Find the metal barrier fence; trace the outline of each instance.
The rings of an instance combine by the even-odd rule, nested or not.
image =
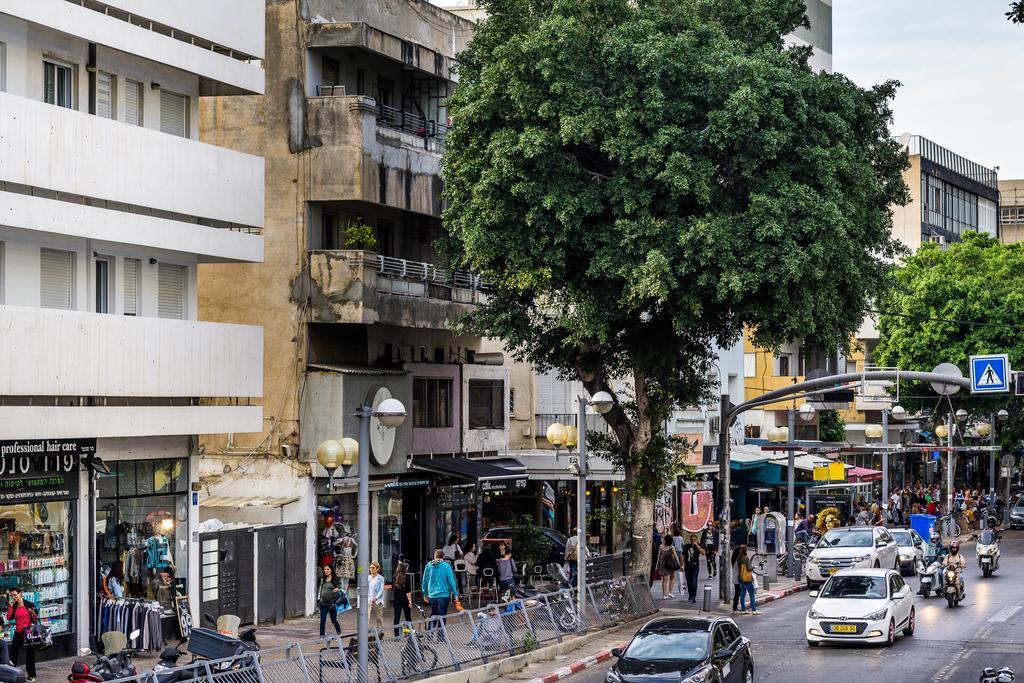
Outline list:
[[[527,652],[547,643],[562,640],[565,636],[608,627],[656,612],[646,576],[637,575],[604,581],[588,586],[583,614],[578,614],[576,589],[565,588],[471,610],[402,623],[379,632],[370,631],[368,680],[359,680],[355,636],[336,637],[269,649],[221,660],[201,660],[186,664],[167,675],[150,672],[116,680],[120,683],[165,683],[174,679],[210,683],[382,683],[412,679]]]

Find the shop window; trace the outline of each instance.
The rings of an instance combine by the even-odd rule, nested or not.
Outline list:
[[[503,429],[505,416],[504,409],[504,380],[469,380],[469,386],[468,399],[469,429]]]
[[[117,561],[123,564],[125,597],[159,601],[166,617],[174,613],[174,597],[177,590],[184,592],[188,563],[188,459],[130,461],[111,463],[111,473],[99,476],[96,520],[97,554],[105,575]]]
[[[444,378],[413,378],[413,412],[414,416],[413,427],[418,428],[452,428],[451,408],[452,400],[452,380]]]

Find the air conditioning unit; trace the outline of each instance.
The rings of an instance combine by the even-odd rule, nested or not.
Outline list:
[[[946,238],[941,235],[933,235],[935,234],[929,236],[929,242],[933,243],[938,244],[944,248],[946,244]]]

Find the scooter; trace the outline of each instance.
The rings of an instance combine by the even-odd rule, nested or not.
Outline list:
[[[176,644],[166,647],[159,656],[159,661],[152,671],[160,683],[176,683],[205,678],[205,669],[193,665],[202,658],[193,654],[190,663],[180,666],[177,661],[188,653],[180,648],[188,639],[184,638]],[[247,661],[244,657],[245,653],[258,651],[260,647],[256,639],[256,628],[251,628],[239,633],[234,653],[235,659],[219,662],[209,668],[215,673],[224,672],[239,668]],[[204,620],[216,631],[216,620],[210,613],[204,613]]]
[[[920,593],[923,598],[927,599],[933,596],[941,596],[943,593],[941,582],[942,578],[942,564],[936,556],[929,556],[923,561],[919,561],[917,565],[917,570],[920,581]]]
[[[978,566],[981,570],[984,577],[989,577],[998,569],[999,565],[1000,552],[999,545],[999,535],[989,529],[985,529],[980,535],[976,534],[972,537],[977,540],[976,549],[976,555]]]
[[[82,658],[93,654],[97,660],[91,665],[83,660],[76,660],[72,665],[72,669],[67,680],[72,683],[96,683],[106,681],[112,681],[137,675],[137,670],[132,660],[133,656],[137,655],[142,651],[125,646],[120,651],[106,655],[95,654],[88,648],[79,649],[79,654]],[[135,641],[140,635],[140,630],[134,630],[128,637],[128,642]]]
[[[991,667],[986,667],[980,676],[979,683],[1013,683],[1015,676],[1014,672],[1008,667],[1004,667],[997,671]]]
[[[11,664],[7,639],[0,638],[0,683],[26,683],[27,679],[26,672]]]
[[[951,567],[944,570],[944,590],[947,601],[947,606],[951,608],[958,606],[965,596],[964,584],[962,578],[962,572]]]

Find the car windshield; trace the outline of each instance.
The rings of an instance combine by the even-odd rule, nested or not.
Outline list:
[[[910,546],[914,545],[914,539],[909,531],[890,531],[898,546]]]
[[[627,659],[639,661],[672,661],[699,660],[707,658],[710,638],[708,631],[691,631],[685,632],[660,630],[638,632],[622,656]]]
[[[993,531],[989,530],[985,530],[980,533],[979,539],[979,543],[985,545],[989,545],[995,543],[995,535]]]
[[[1014,510],[1024,510],[1024,498],[1020,498],[1014,505]]]
[[[821,540],[817,546],[824,548],[833,547],[871,547],[873,543],[873,536],[871,530],[831,530]]]
[[[877,599],[886,597],[886,580],[884,576],[837,576],[830,577],[818,597],[826,598]]]

